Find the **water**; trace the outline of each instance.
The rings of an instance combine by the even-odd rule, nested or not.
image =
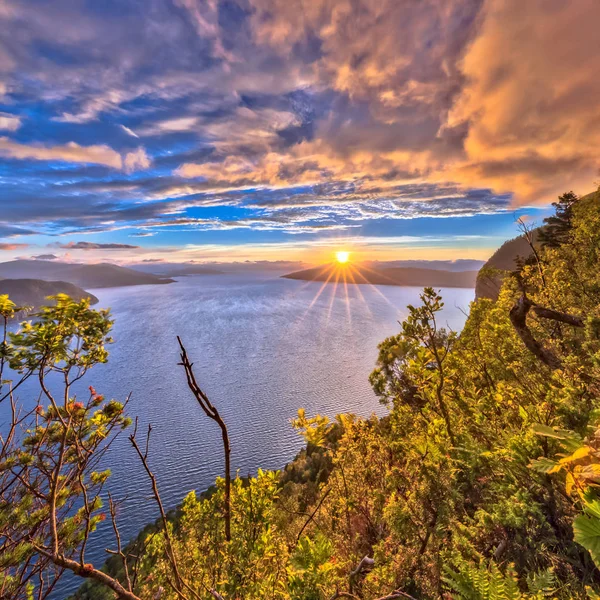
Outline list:
[[[419,288],[362,285],[345,287],[262,276],[217,275],[182,278],[175,284],[94,290],[102,307],[111,307],[115,323],[109,363],[92,369],[84,382],[106,396],[122,400],[131,392],[128,414],[139,417],[142,430],[151,422],[153,429],[149,462],[157,477],[164,505],[173,509],[189,491],[206,489],[223,470],[220,431],[203,413],[188,389],[179,359],[176,335],[180,335],[194,364],[197,380],[227,423],[232,443],[232,467],[243,475],[256,473],[257,468],[280,469],[302,448],[302,440],[288,424],[302,406],[308,415],[352,412],[364,416],[385,413],[367,382],[376,360],[378,343],[399,330],[398,322],[407,315],[406,305],[418,303]],[[125,434],[112,446],[109,461],[113,473],[108,486],[114,497],[123,500],[118,517],[123,540],[132,539],[145,524],[156,519],[158,512],[150,496],[150,486]],[[442,291],[445,303],[440,323],[460,331],[474,293],[472,289],[446,289]],[[115,546],[108,520],[93,534],[87,560],[100,566],[107,556],[103,548]],[[70,578],[63,580],[53,597],[63,598],[79,586],[80,580]],[[1,406],[0,422],[6,419],[6,407]],[[20,399],[28,399],[24,389]]]

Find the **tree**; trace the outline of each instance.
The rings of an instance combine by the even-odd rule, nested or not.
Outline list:
[[[119,582],[86,562],[85,553],[90,534],[104,517],[101,495],[110,470],[99,470],[99,464],[118,431],[127,427],[131,421],[124,415],[125,402],[107,401],[91,387],[86,401],[81,401],[72,395],[71,388],[93,366],[106,361],[111,323],[108,312],[90,310],[88,301],[74,302],[65,295],[52,298],[57,304],[42,309],[35,322],[25,322],[17,333],[5,334],[2,344],[2,367],[6,361],[13,371],[21,376],[17,381],[3,381],[3,388],[9,387],[3,397],[10,402],[12,418],[0,442],[0,595],[4,598],[20,598],[35,591],[36,598],[45,598],[50,594],[64,571],[68,570],[84,578],[93,578],[112,589],[121,599],[134,600],[138,597]],[[47,408],[40,404],[27,408],[17,405],[15,391],[23,381],[36,375]],[[16,307],[6,298],[1,298],[0,313],[5,321],[15,315]]]
[[[573,208],[579,198],[572,190],[559,196],[558,202],[553,203],[555,214],[543,220],[546,225],[540,229],[539,236],[539,240],[543,247],[556,248],[568,242],[570,233],[572,228]]]

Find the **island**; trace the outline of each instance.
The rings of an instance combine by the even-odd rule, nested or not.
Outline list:
[[[282,276],[283,278],[310,281],[318,281],[336,283],[401,286],[430,287],[474,288],[477,277],[477,271],[447,271],[435,269],[408,267],[373,268],[363,265],[330,263],[328,264],[291,273]]]
[[[17,318],[21,318],[27,314],[39,310],[40,307],[55,304],[47,298],[60,294],[65,294],[76,301],[80,301],[85,298],[89,299],[90,304],[94,305],[99,301],[97,297],[81,288],[71,283],[63,281],[48,281],[37,279],[0,279],[0,295],[8,295],[11,301],[20,307],[25,307],[27,309],[17,312]]]
[[[162,277],[109,263],[87,264],[40,260],[23,259],[0,263],[0,278],[14,279],[23,278],[37,279],[47,281],[61,281],[71,283],[82,288],[104,288],[139,285],[149,285],[173,283],[173,279]]]

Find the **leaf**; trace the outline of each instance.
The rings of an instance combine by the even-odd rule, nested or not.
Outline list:
[[[594,463],[595,464],[586,465],[582,467],[580,473],[580,477],[584,479],[589,482],[600,484],[600,464]]]
[[[573,451],[577,450],[582,444],[582,438],[575,432],[568,430],[560,429],[537,423],[532,425],[532,431],[537,435],[561,440],[566,448]]]
[[[588,446],[584,446],[579,448],[572,454],[563,458],[558,461],[562,464],[566,464],[574,462],[582,458],[589,456],[593,449]]]
[[[596,566],[600,567],[600,519],[595,516],[584,515],[579,516],[574,520],[573,527],[575,541],[584,547],[590,554]]]
[[[557,462],[549,458],[545,457],[541,457],[537,459],[530,462],[530,467],[540,473],[551,474],[560,471],[561,465]]]

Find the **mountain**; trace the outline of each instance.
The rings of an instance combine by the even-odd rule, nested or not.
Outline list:
[[[208,267],[202,264],[188,263],[169,263],[151,262],[149,263],[132,265],[132,269],[140,272],[152,274],[163,277],[178,277],[192,275],[212,275],[223,274],[224,271],[211,267]]]
[[[284,278],[309,281],[330,281],[331,283],[340,282],[355,284],[388,285],[398,286],[474,288],[477,276],[477,271],[452,272],[435,269],[430,269],[407,267],[395,267],[379,269],[370,268],[363,265],[341,265],[334,263],[283,275]]]
[[[101,288],[125,286],[172,283],[173,279],[167,279],[108,263],[90,264],[83,264],[36,260],[16,260],[8,262],[0,263],[0,278],[16,279],[23,278],[39,279],[47,281],[65,281],[84,288]]]
[[[507,241],[501,246],[496,251],[484,265],[479,272],[475,286],[477,299],[484,298],[497,299],[503,280],[507,272],[514,270],[518,264],[516,262],[519,257],[526,258],[531,255],[531,248],[525,237],[522,235]],[[532,233],[534,244],[537,244],[540,228],[536,228]]]
[[[199,274],[207,274],[211,275],[222,274],[246,274],[250,273],[271,274],[276,277],[288,272],[305,268],[307,264],[299,261],[246,261],[198,263],[192,262],[173,262],[153,261],[131,264],[130,268],[143,272],[152,273],[156,275],[172,277]]]
[[[467,259],[445,260],[423,260],[414,259],[410,260],[380,261],[369,261],[362,264],[364,265],[379,270],[387,268],[398,267],[406,267],[422,269],[428,269],[457,272],[468,271],[478,271],[484,265],[485,261],[481,260]]]
[[[8,295],[10,299],[18,306],[23,306],[30,307],[34,310],[38,310],[41,306],[50,304],[46,297],[56,295],[61,293],[66,294],[76,301],[86,298],[90,299],[91,304],[95,304],[99,301],[95,296],[75,285],[64,281],[47,281],[36,279],[2,279],[0,282],[0,295]],[[25,312],[22,312],[18,317],[22,317]]]

